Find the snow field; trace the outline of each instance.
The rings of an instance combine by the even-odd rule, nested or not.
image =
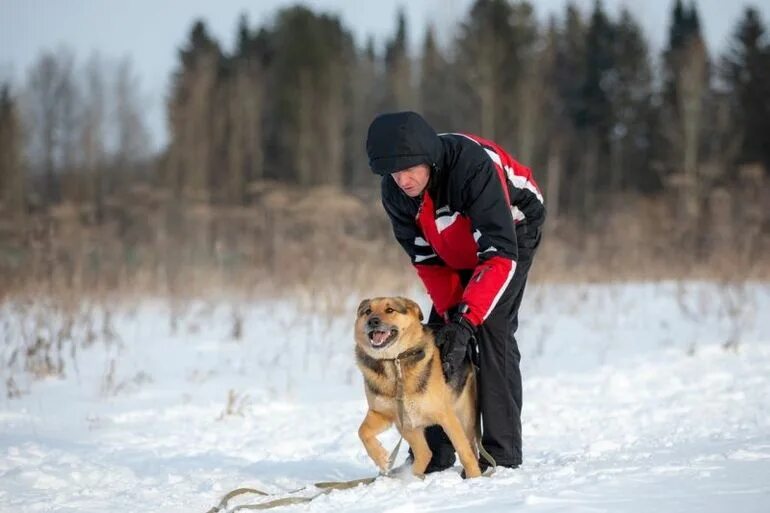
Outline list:
[[[113,337],[104,336],[74,354],[64,350],[64,376],[34,381],[16,366],[3,367],[3,382],[12,376],[23,395],[0,402],[0,512],[126,512],[130,511],[205,512],[232,488],[249,486],[280,494],[323,480],[349,480],[377,474],[356,434],[366,409],[361,380],[352,358],[352,314],[360,298],[348,298],[350,315],[330,317],[286,301],[186,305],[172,330],[170,307],[153,299],[134,306],[110,305]],[[531,286],[525,296],[518,339],[523,357],[525,465],[519,470],[499,470],[493,477],[462,481],[458,468],[417,480],[407,476],[381,479],[371,485],[318,497],[311,504],[285,507],[276,511],[393,512],[428,511],[693,511],[767,511],[770,493],[770,287],[758,284],[736,289],[705,283],[654,283],[617,285]],[[2,361],[8,362],[13,346],[21,344],[32,329],[12,305],[2,305]],[[242,339],[232,340],[234,317],[242,318]],[[392,430],[380,437],[388,449],[398,440]],[[232,505],[260,502],[255,495],[234,498]],[[413,296],[426,308],[428,299],[415,292]],[[49,321],[51,333],[58,323],[54,315]]]

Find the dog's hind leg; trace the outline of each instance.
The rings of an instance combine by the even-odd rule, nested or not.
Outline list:
[[[373,410],[368,410],[367,414],[358,430],[359,436],[368,454],[378,467],[385,473],[388,469],[388,453],[376,437],[386,430],[392,425],[392,421],[387,417]]]
[[[412,471],[414,475],[423,475],[432,457],[432,452],[428,446],[423,428],[417,428],[413,429],[404,429],[401,433],[404,438],[407,442],[412,450],[414,457],[414,461],[412,465]]]
[[[479,421],[478,416],[475,411],[471,407],[470,411],[467,409],[463,409],[457,412],[459,420],[463,427],[463,430],[473,450],[475,457],[476,455],[477,433],[478,433],[477,422]]]
[[[465,470],[466,476],[471,478],[480,476],[481,472],[476,454],[465,432],[464,427],[454,412],[452,411],[444,415],[440,423],[441,426],[448,436],[458,455]]]

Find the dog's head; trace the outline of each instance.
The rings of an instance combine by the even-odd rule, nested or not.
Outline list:
[[[401,297],[380,297],[363,300],[358,307],[355,328],[355,335],[356,343],[366,352],[376,358],[392,358],[400,353],[409,349],[419,341],[421,337],[423,316],[420,307],[414,301]]]

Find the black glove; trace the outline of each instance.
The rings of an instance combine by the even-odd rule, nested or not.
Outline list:
[[[462,367],[465,358],[468,353],[468,347],[474,337],[474,327],[461,315],[455,315],[452,320],[442,327],[436,335],[436,344],[440,348],[441,354],[442,365],[446,379],[450,381]]]

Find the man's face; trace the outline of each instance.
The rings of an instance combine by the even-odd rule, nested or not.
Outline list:
[[[430,169],[428,165],[424,164],[421,164],[392,173],[393,178],[404,193],[411,197],[416,197],[420,195],[426,187],[428,183],[430,175]]]

